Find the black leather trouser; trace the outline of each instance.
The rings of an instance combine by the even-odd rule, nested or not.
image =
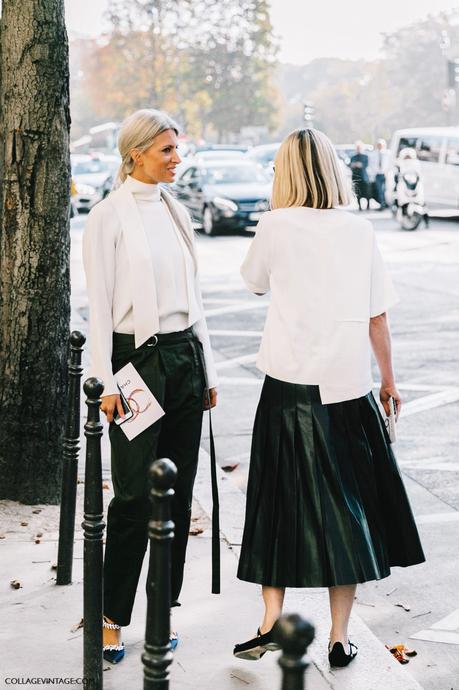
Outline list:
[[[172,543],[171,589],[172,605],[176,604],[181,590],[191,514],[192,495],[197,466],[201,434],[205,380],[199,342],[191,330],[154,337],[136,350],[134,344],[134,336],[114,333],[112,366],[115,372],[129,362],[133,364],[167,414],[130,442],[120,427],[112,423],[110,429],[112,478],[115,495],[108,508],[107,531],[104,565],[104,614],[121,626],[129,625],[139,578],[148,542],[148,521],[151,514],[151,504],[148,497],[148,470],[154,460],[161,457],[169,458],[176,464],[178,473],[172,505],[172,518],[175,524],[175,537]]]

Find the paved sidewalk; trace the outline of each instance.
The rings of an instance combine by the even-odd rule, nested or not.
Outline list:
[[[262,604],[259,587],[236,580],[236,571],[244,497],[227,476],[220,472],[222,535],[222,595],[210,594],[211,547],[209,518],[210,490],[208,455],[203,450],[197,480],[192,527],[203,531],[197,536],[190,536],[184,588],[181,598],[183,606],[173,610],[173,626],[179,633],[181,641],[171,668],[171,690],[230,690],[247,687],[257,690],[278,690],[281,680],[277,660],[279,654],[268,653],[258,662],[237,660],[232,655],[233,645],[253,635],[261,618]],[[0,640],[2,652],[0,687],[8,687],[6,678],[82,678],[82,629],[71,632],[82,616],[83,587],[82,583],[83,545],[81,528],[83,491],[84,484],[79,484],[78,495],[73,585],[56,587],[52,567],[57,558],[58,506],[24,506],[11,502],[0,502],[0,508],[6,527],[0,545],[0,605],[3,613]],[[360,648],[358,659],[347,669],[330,672],[326,656],[328,617],[327,595],[324,590],[289,590],[286,600],[286,609],[306,616],[316,625],[316,639],[310,649],[311,665],[308,670],[306,687],[310,690],[420,690],[421,686],[411,677],[407,669],[397,664],[357,615],[352,616],[351,631]],[[119,666],[104,665],[104,687],[108,690],[123,690],[142,686],[141,654],[143,649],[146,606],[145,584],[147,564],[146,558],[137,596],[132,624],[124,630],[126,657]],[[106,505],[111,497],[111,484],[105,480],[104,500]],[[10,586],[10,580],[18,580],[22,586],[16,590]],[[42,535],[37,545],[34,540],[37,533]],[[44,688],[53,686],[42,682]]]
[[[327,649],[329,622],[328,594],[326,589],[287,589],[284,611],[300,613],[314,624],[316,631],[316,637],[309,650],[309,656],[315,667],[320,673],[322,681],[335,690],[422,690],[422,686],[412,677],[407,667],[399,665],[354,610],[351,616],[350,627],[350,635],[359,648],[358,658],[347,668],[331,671],[328,664]],[[235,557],[239,554],[244,517],[245,497],[228,475],[218,468],[220,492],[220,504],[221,532],[231,547]],[[208,454],[202,449],[195,487],[195,495],[203,509],[209,513],[211,509],[211,495],[209,477],[210,470]],[[239,586],[242,593],[251,591],[254,601],[259,597],[259,587],[241,582]],[[316,690],[315,681],[311,679],[310,689]],[[270,689],[277,686],[267,685]]]
[[[279,690],[280,673],[277,663],[278,654],[267,653],[259,662],[240,661],[231,656],[233,645],[253,635],[261,619],[262,605],[259,587],[238,581],[236,577],[237,557],[242,534],[245,497],[228,475],[218,469],[221,500],[222,566],[222,595],[210,594],[211,550],[208,514],[211,506],[208,455],[203,449],[196,484],[193,526],[204,530],[200,535],[190,537],[181,608],[173,609],[173,627],[178,630],[181,641],[171,668],[171,690],[234,690],[249,687],[255,690]],[[83,545],[81,528],[84,484],[79,484],[73,585],[56,588],[51,566],[57,559],[59,508],[55,506],[25,506],[7,501],[0,501],[0,557],[0,604],[3,616],[0,628],[0,688],[7,688],[6,678],[82,678],[82,630],[70,631],[83,615],[82,559]],[[300,613],[316,625],[316,638],[310,649],[311,665],[308,670],[306,688],[312,690],[423,690],[406,668],[399,665],[355,613],[351,620],[351,632],[359,648],[359,656],[348,669],[330,672],[326,655],[326,640],[329,626],[326,590],[289,590],[286,599],[286,610]],[[129,690],[142,687],[142,670],[140,658],[143,649],[146,603],[144,587],[147,563],[146,559],[130,627],[125,629],[126,657],[119,666],[104,665],[104,687],[108,690]],[[81,272],[78,268],[81,233],[72,233],[72,328],[88,329],[80,311],[87,303]],[[102,451],[105,505],[111,497],[107,433],[103,438]],[[85,442],[83,437],[79,476],[83,478]],[[14,579],[21,583],[21,589],[13,590],[9,582]],[[34,541],[37,533],[42,534],[37,545]],[[82,395],[82,416],[86,413]],[[41,683],[43,688],[56,686]],[[88,363],[85,349],[84,364]]]
[[[83,630],[70,631],[82,616],[82,560],[83,544],[81,530],[76,535],[73,585],[57,587],[54,583],[55,571],[50,569],[57,556],[57,533],[51,530],[50,512],[57,516],[58,510],[43,509],[48,515],[48,530],[44,531],[40,545],[31,540],[30,535],[36,533],[32,518],[32,506],[18,506],[21,516],[31,520],[30,524],[15,531],[7,531],[1,543],[1,575],[0,602],[3,615],[0,636],[2,655],[0,688],[10,687],[8,678],[81,678]],[[237,562],[226,541],[222,539],[222,572],[223,594],[214,596],[210,592],[210,559],[211,545],[209,519],[195,504],[193,527],[204,530],[199,536],[190,536],[184,589],[181,597],[182,607],[173,610],[173,626],[180,634],[180,643],[171,668],[171,690],[230,690],[248,687],[258,690],[278,690],[281,678],[277,660],[279,654],[268,653],[260,662],[240,661],[231,656],[233,645],[255,633],[262,607],[260,597],[253,589],[238,581],[235,576]],[[123,690],[142,687],[143,672],[141,662],[144,640],[146,605],[145,584],[147,565],[146,559],[136,600],[132,624],[123,631],[127,657],[117,667],[104,662],[104,687],[108,690]],[[325,690],[330,687],[315,666],[311,666],[307,676],[309,690]],[[15,578],[22,584],[21,589],[13,590],[8,583]],[[82,491],[79,487],[79,518],[81,514]],[[42,688],[53,687],[41,681]],[[9,503],[12,518],[14,506]],[[111,493],[104,491],[107,500]]]

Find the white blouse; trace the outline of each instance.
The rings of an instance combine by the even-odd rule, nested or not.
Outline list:
[[[204,314],[198,277],[192,257],[161,196],[161,190],[155,185],[147,185],[129,177],[120,187],[92,209],[88,217],[83,238],[83,258],[86,275],[89,301],[91,368],[91,375],[101,378],[104,383],[104,396],[118,392],[111,365],[113,332],[134,334],[137,348],[155,333],[183,330],[191,325],[203,348],[209,389],[217,385],[217,378]],[[174,200],[174,209],[187,229],[192,242],[195,238],[186,208]]]
[[[339,209],[321,210],[303,207],[290,207],[264,213],[240,271],[249,289],[255,293],[272,293],[257,363],[258,368],[273,378],[292,383],[318,385],[323,405],[356,398],[366,394],[372,389],[369,319],[384,312],[399,300],[377,246],[373,228],[369,221]]]

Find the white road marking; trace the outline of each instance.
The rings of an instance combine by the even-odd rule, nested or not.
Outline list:
[[[459,609],[457,609],[430,627],[412,635],[411,638],[414,639],[450,644],[459,645]]]
[[[255,354],[243,355],[232,359],[221,361],[216,363],[216,369],[219,370],[232,368],[238,365],[247,363],[251,363],[255,361],[257,357],[256,352]]]
[[[257,386],[261,386],[263,383],[263,379],[259,379],[255,377],[223,377],[219,376],[218,378],[219,384],[232,386],[231,385],[237,386],[242,385]]]
[[[432,629],[450,631],[457,631],[459,628],[459,609],[457,609],[436,623],[431,626]]]
[[[237,298],[203,298],[203,303],[206,304],[232,304],[234,305],[244,303],[241,299]]]
[[[219,336],[242,337],[262,337],[262,331],[251,331],[229,330],[209,330],[209,335],[214,336]]]
[[[427,629],[414,634],[409,637],[412,639],[416,639],[425,641],[442,643],[449,644],[459,645],[459,633],[455,632],[443,631],[439,631]]]
[[[246,295],[250,294],[249,292],[242,282],[233,282],[229,279],[224,283],[217,283],[214,281],[209,282],[205,282],[201,281],[201,285],[202,293],[206,295],[206,292],[239,292],[243,290]]]
[[[269,306],[267,302],[255,301],[249,303],[245,302],[241,303],[238,305],[230,305],[222,307],[218,307],[214,309],[205,310],[205,314],[206,318],[213,316],[230,313],[235,313],[249,310],[256,309]]]
[[[455,402],[459,401],[459,388],[451,388],[436,393],[418,398],[405,404],[402,409],[402,415],[405,417],[424,411],[432,409]]]
[[[397,387],[399,390],[418,391],[436,391],[457,390],[456,388],[444,385],[433,385],[425,383],[421,384],[405,383],[397,383]],[[375,387],[379,388],[381,383],[375,383]]]
[[[409,461],[400,463],[404,469],[423,470],[447,471],[450,472],[459,472],[459,463],[450,463],[446,461],[432,462],[427,461],[411,462]]]
[[[437,513],[415,516],[415,520],[417,525],[424,524],[432,524],[439,523],[439,524],[459,521],[459,511],[450,511],[452,512]]]

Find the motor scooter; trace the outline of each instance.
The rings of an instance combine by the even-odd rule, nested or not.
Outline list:
[[[428,216],[424,200],[424,195],[421,181],[419,173],[415,170],[398,171],[395,176],[395,191],[394,198],[391,210],[397,221],[404,230],[415,231],[419,226],[422,219],[428,227]]]

